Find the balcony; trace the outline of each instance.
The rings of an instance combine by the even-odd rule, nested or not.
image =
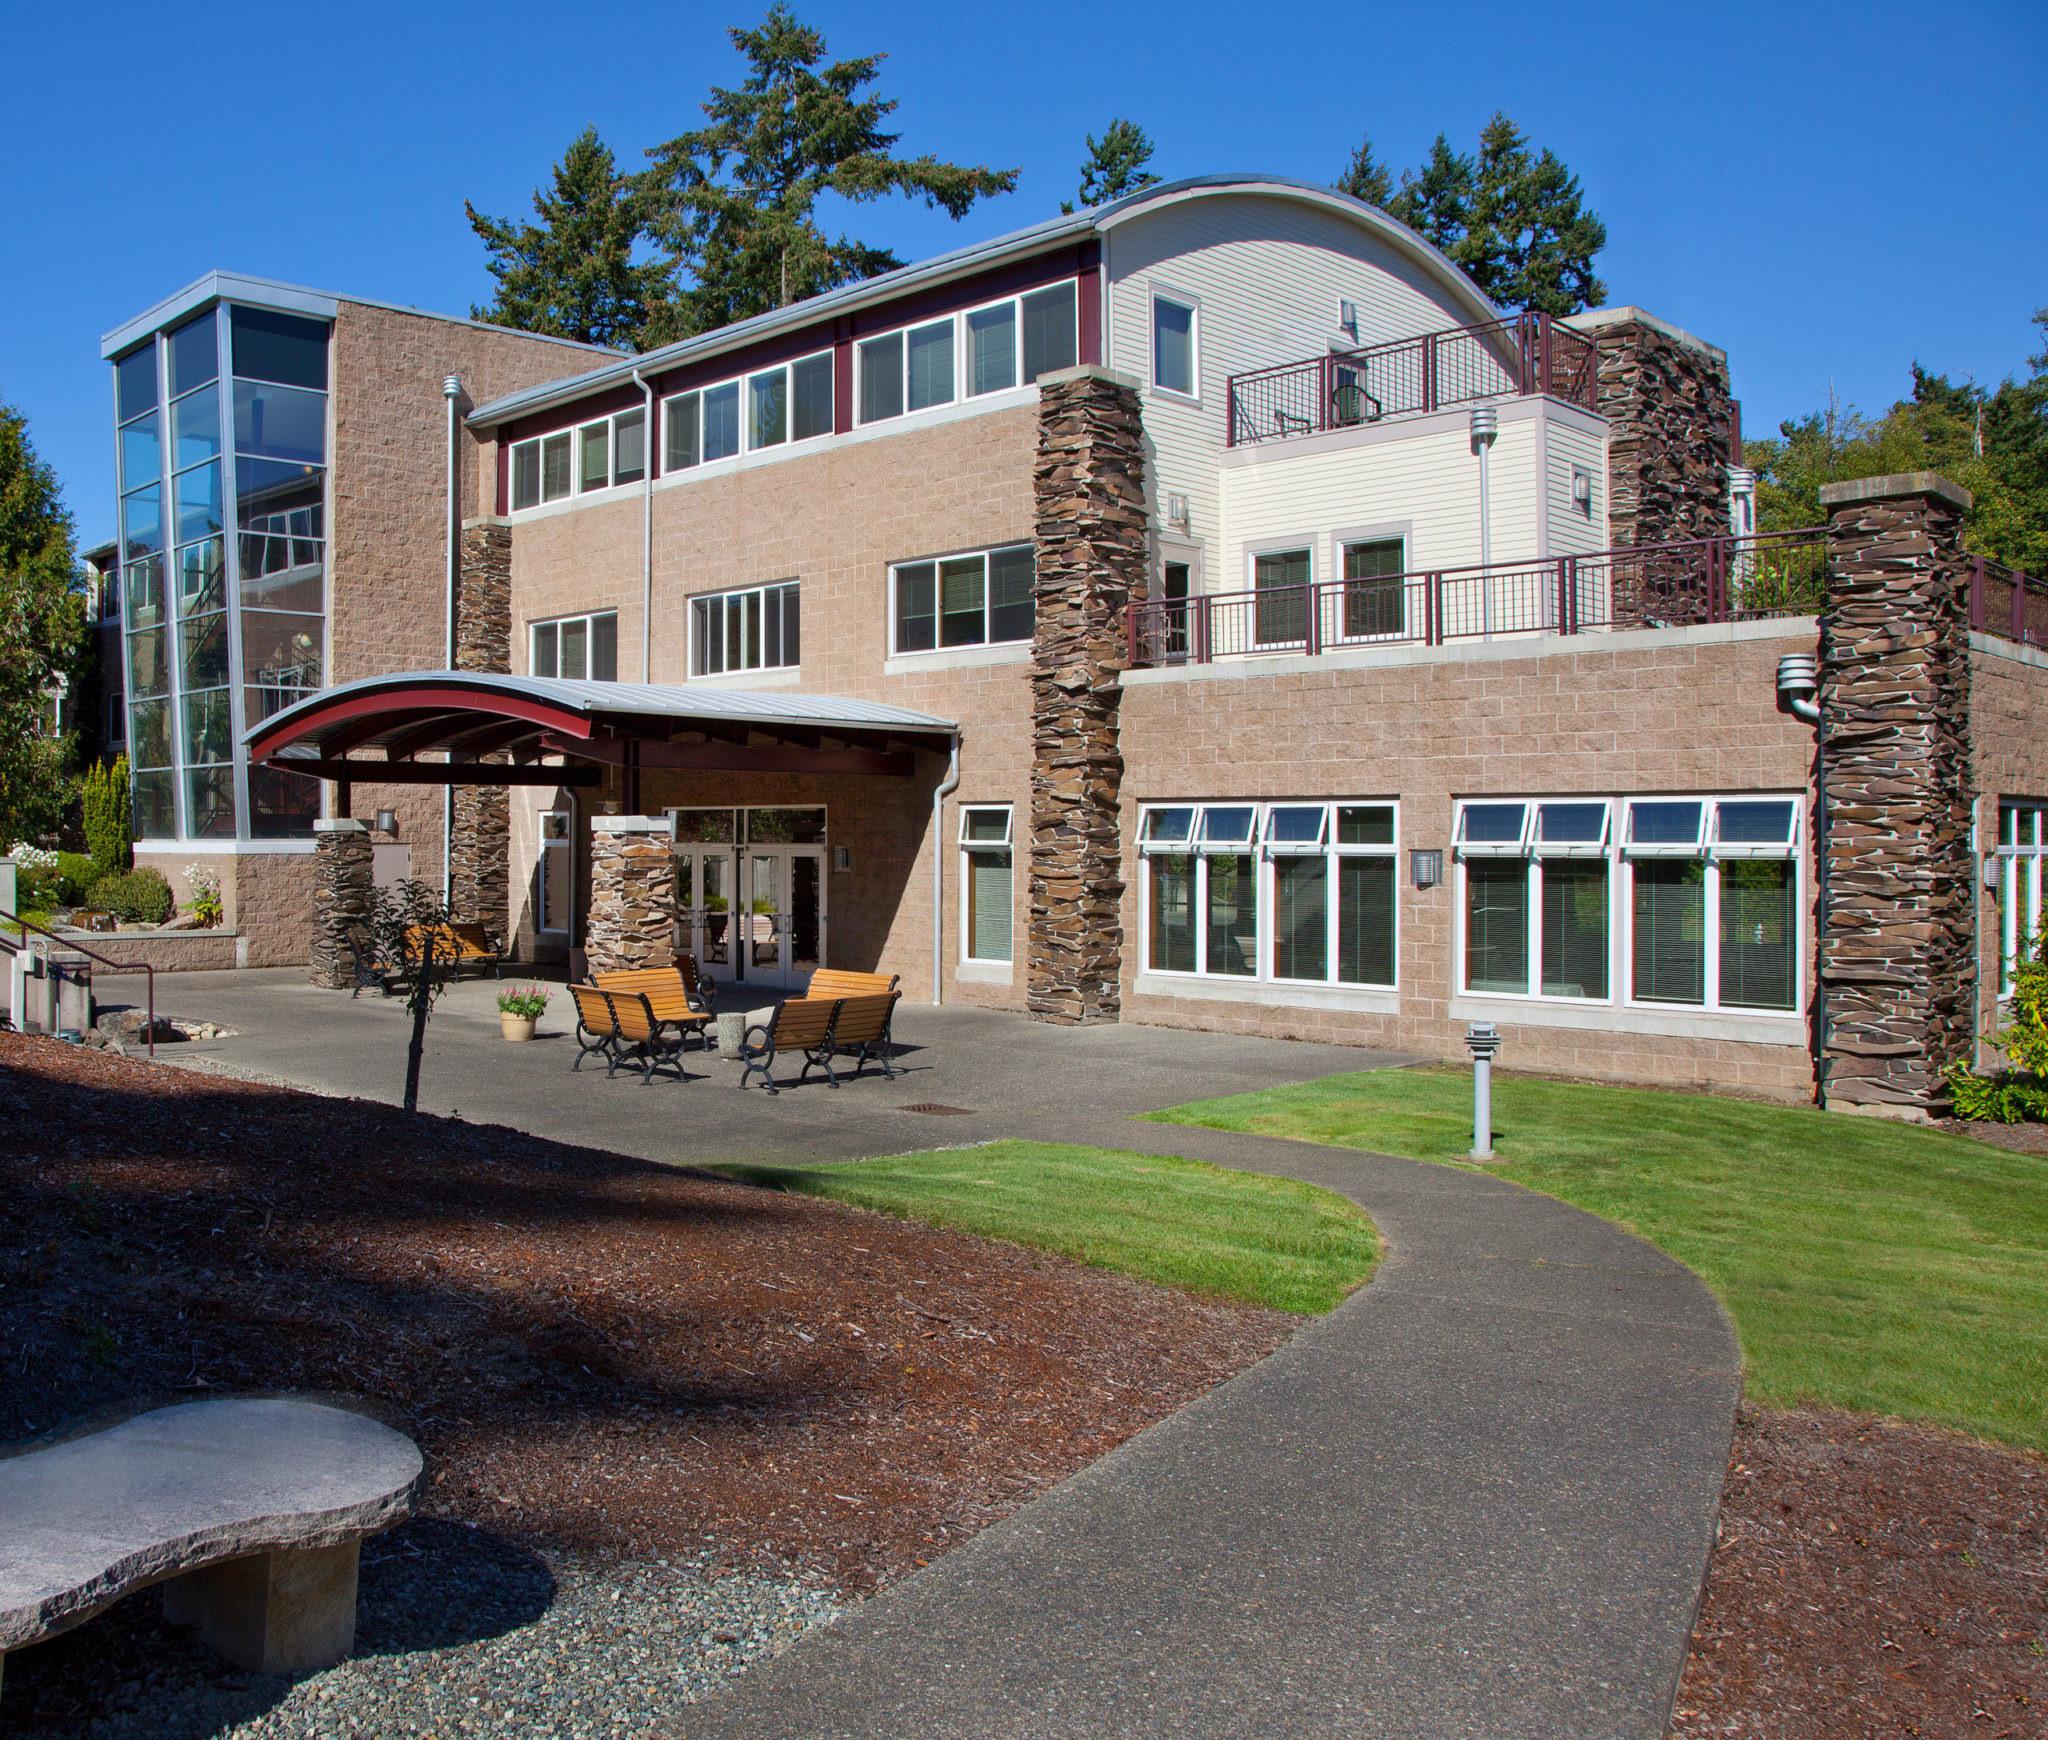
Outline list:
[[[1824,605],[1827,555],[1824,529],[1740,538],[1717,538],[1528,562],[1467,567],[1134,603],[1128,613],[1128,658],[1134,667],[1205,663],[1248,656],[1317,654],[1372,646],[1575,635],[1586,632],[1755,620],[1817,613]],[[1972,595],[1984,597],[1978,615],[1993,622],[2021,617],[1989,577]],[[2019,578],[2018,591],[2040,597],[2039,583]]]
[[[1546,394],[1598,413],[1597,354],[1592,340],[1538,312],[1511,319],[1427,334],[1235,375],[1228,381],[1228,445],[1238,447],[1294,436],[1359,427],[1389,418],[1429,412],[1505,397]]]

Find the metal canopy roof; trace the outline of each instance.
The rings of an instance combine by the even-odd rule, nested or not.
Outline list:
[[[441,670],[386,674],[325,689],[267,718],[244,734],[250,760],[342,782],[433,784],[571,785],[595,783],[598,763],[624,768],[910,775],[915,749],[945,751],[958,728],[955,722],[879,702],[809,694],[567,680]],[[563,755],[579,766],[540,765],[543,755]],[[382,750],[383,759],[358,758],[357,750]]]

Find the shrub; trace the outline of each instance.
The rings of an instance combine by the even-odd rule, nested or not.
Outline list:
[[[59,882],[59,899],[62,904],[76,906],[83,904],[89,891],[103,873],[91,857],[82,854],[60,851],[57,855],[57,870]]]
[[[61,882],[58,853],[17,841],[5,854],[14,861],[17,871],[17,901],[22,909],[49,907],[60,898]]]
[[[175,904],[169,884],[159,871],[148,866],[120,875],[102,877],[89,892],[89,904],[96,909],[106,911],[131,922],[159,924],[169,918]]]
[[[99,762],[84,777],[82,799],[82,822],[90,856],[100,875],[117,875],[132,865],[132,842],[130,822],[129,765],[125,753],[118,756],[111,768]]]
[[[2012,974],[2011,1021],[1988,1041],[2006,1055],[2009,1067],[1992,1075],[1978,1075],[1959,1064],[1946,1072],[1956,1116],[1966,1120],[2011,1123],[2048,1120],[2048,920],[2024,958],[2015,963]]]
[[[189,911],[202,926],[211,927],[219,924],[224,914],[219,872],[207,864],[196,862],[187,866],[184,873],[190,892]]]

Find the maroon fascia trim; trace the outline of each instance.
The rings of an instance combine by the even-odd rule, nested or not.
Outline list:
[[[835,352],[835,432],[852,429],[853,344],[860,339],[1068,279],[1078,279],[1077,349],[1081,363],[1101,361],[1100,241],[1091,238],[869,308],[818,322],[653,377],[657,401],[670,394],[720,382],[827,349]],[[520,441],[570,428],[641,403],[641,392],[630,383],[515,421],[499,431],[504,441]]]

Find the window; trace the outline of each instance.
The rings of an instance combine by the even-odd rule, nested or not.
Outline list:
[[[1193,307],[1162,295],[1155,295],[1152,304],[1153,358],[1153,381],[1155,386],[1183,395],[1194,396],[1196,388],[1195,311]]]
[[[1034,547],[1022,544],[929,561],[896,564],[892,569],[894,652],[900,654],[1030,640],[1034,623]]]
[[[1405,564],[1405,542],[1400,538],[1347,542],[1342,545],[1343,601],[1342,635],[1345,639],[1402,638],[1406,633],[1405,593],[1402,580]]]
[[[856,346],[858,375],[858,420],[863,426],[936,406],[1034,383],[1042,374],[1074,366],[1078,356],[1076,286],[1069,281],[943,319],[860,340]]]
[[[1798,800],[1789,797],[1649,799],[1575,798],[1463,802],[1453,832],[1461,871],[1460,936],[1463,990],[1480,994],[1607,1002],[1613,1000],[1616,933],[1625,917],[1624,996],[1629,1002],[1731,1010],[1794,1011],[1798,1005]]]
[[[962,807],[959,842],[962,856],[963,912],[963,959],[1008,964],[1013,958],[1012,928],[1013,908],[1012,810],[1008,807]]]
[[[1391,803],[1221,803],[1149,807],[1140,826],[1146,934],[1144,958],[1149,971],[1279,983],[1393,987],[1396,981],[1396,814]]]
[[[1255,594],[1255,634],[1259,645],[1306,642],[1308,591],[1312,576],[1311,552],[1304,548],[1254,554],[1252,561]]]
[[[955,399],[954,364],[954,321],[950,318],[861,342],[859,348],[861,423],[869,423],[951,402]]]
[[[751,669],[794,667],[801,663],[799,583],[793,582],[696,598],[691,601],[691,673],[697,677]]]
[[[567,431],[514,444],[511,454],[511,506],[515,511],[566,498],[573,492],[586,493],[618,485],[642,482],[646,475],[645,409],[638,408]]]
[[[536,677],[612,682],[617,680],[617,613],[613,611],[530,624],[530,674]]]
[[[537,879],[537,928],[543,932],[562,933],[570,929],[570,816],[565,812],[543,812],[540,816],[540,862]]]
[[[1019,303],[1023,334],[1023,384],[1034,384],[1041,375],[1076,366],[1078,358],[1076,285],[1070,281],[1022,296]]]
[[[832,353],[824,352],[714,386],[671,396],[663,401],[663,467],[666,475],[738,455],[743,447],[750,452],[802,442],[834,432],[834,373]]]
[[[2013,967],[2034,953],[2042,924],[2042,865],[2044,851],[2048,851],[2048,803],[2002,800],[1999,819],[1997,900],[2001,942],[1998,997],[2011,995]]]
[[[571,492],[573,434],[565,432],[515,444],[511,456],[512,481],[511,504],[514,510],[520,510],[567,497]]]

